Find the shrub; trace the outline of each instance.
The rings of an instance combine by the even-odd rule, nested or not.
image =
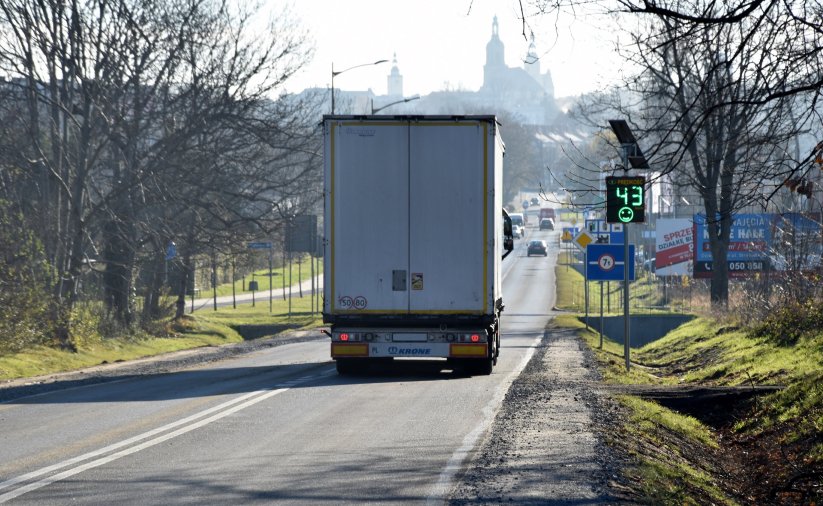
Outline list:
[[[14,352],[29,346],[46,342],[49,331],[48,303],[49,297],[44,287],[47,286],[48,268],[44,258],[42,247],[31,231],[25,228],[22,217],[12,212],[5,201],[0,200],[0,353]]]
[[[782,346],[792,346],[803,336],[812,333],[816,333],[823,329],[823,308],[819,302],[812,299],[801,301],[791,302],[779,307],[774,308],[765,318],[762,323],[753,327],[753,335],[761,337]]]

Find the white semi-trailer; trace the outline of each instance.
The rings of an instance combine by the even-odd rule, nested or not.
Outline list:
[[[500,272],[500,259],[512,250],[511,229],[502,206],[502,168],[504,148],[495,116],[325,116],[323,121],[325,158],[324,281],[323,319],[330,327],[331,353],[340,374],[353,373],[372,362],[406,358],[444,358],[472,374],[490,374],[500,351],[500,317],[503,307]]]

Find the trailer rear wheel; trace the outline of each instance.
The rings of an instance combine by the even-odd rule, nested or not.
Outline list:
[[[493,358],[489,357],[488,358],[478,359],[467,359],[464,365],[465,365],[466,371],[471,375],[491,375],[493,368]]]
[[[354,359],[347,359],[339,358],[335,360],[338,374],[343,375],[351,375],[356,374],[362,371],[363,365],[358,360]]]
[[[467,373],[471,375],[489,375],[491,374],[496,361],[493,341],[489,343],[486,357],[481,359],[465,359],[464,363],[464,367]]]

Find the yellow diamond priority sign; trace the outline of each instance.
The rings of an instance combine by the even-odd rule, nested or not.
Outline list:
[[[590,243],[594,242],[594,238],[587,230],[583,229],[573,238],[572,242],[580,249],[585,252],[587,247]]]

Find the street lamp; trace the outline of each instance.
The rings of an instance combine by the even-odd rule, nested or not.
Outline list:
[[[371,104],[371,114],[375,114],[380,111],[394,105],[402,103],[406,103],[420,98],[419,94],[411,97],[400,100],[395,101],[380,107],[375,108],[373,104],[373,98]]]
[[[367,63],[353,66],[336,72],[332,61],[331,82],[331,114],[333,115],[335,111],[334,77],[338,75],[353,69],[361,67],[375,65],[387,62],[389,61],[384,59],[383,60],[379,60],[372,63]]]

